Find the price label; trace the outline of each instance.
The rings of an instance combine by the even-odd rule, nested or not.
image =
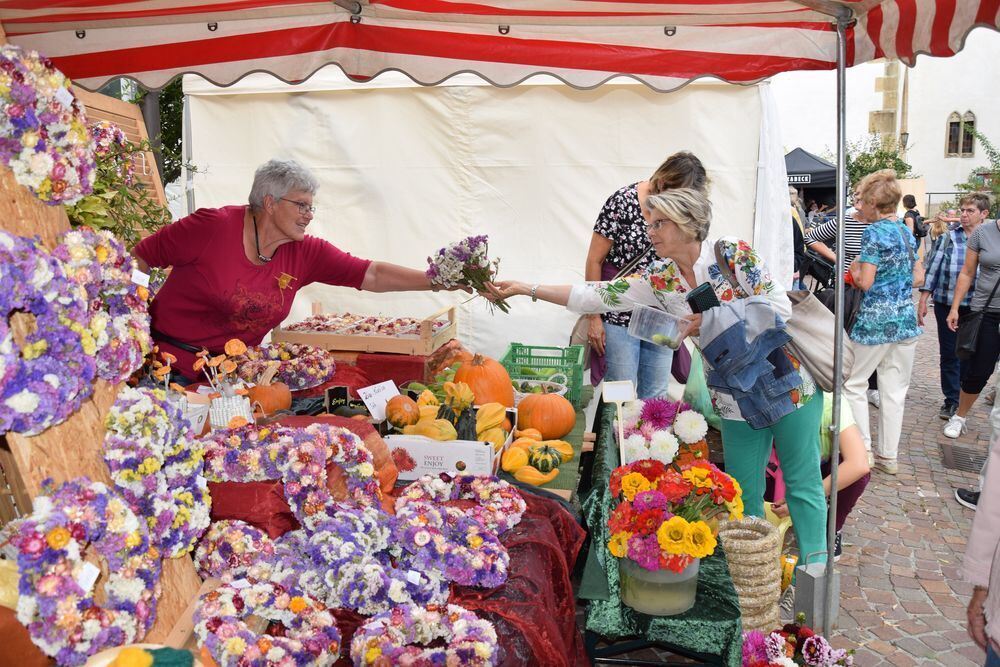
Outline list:
[[[422,583],[422,578],[421,574],[413,570],[407,570],[406,577],[409,582],[414,585],[418,585]]]
[[[231,588],[242,589],[250,587],[251,583],[246,578],[242,578],[232,581],[230,584]]]
[[[148,288],[150,280],[150,275],[137,268],[134,268],[131,275],[131,281],[135,284]]]
[[[51,499],[47,496],[37,496],[33,501],[33,511],[36,515],[41,516],[47,515],[52,511],[53,505]]]
[[[67,89],[59,86],[54,95],[57,101],[63,106],[67,108],[71,107],[74,100],[74,95]]]
[[[376,422],[382,422],[385,418],[385,410],[387,402],[393,397],[400,394],[394,382],[390,381],[386,381],[381,383],[367,387],[358,389],[358,394]]]
[[[85,562],[77,577],[77,582],[83,591],[90,592],[100,574],[100,569],[94,565],[88,562]]]

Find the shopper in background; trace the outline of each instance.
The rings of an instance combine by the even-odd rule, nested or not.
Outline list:
[[[863,219],[872,221],[864,231],[859,255],[849,268],[854,284],[865,293],[850,335],[854,350],[854,364],[851,375],[844,386],[844,397],[849,402],[868,449],[872,449],[866,393],[869,375],[877,369],[881,408],[879,414],[879,430],[874,465],[888,474],[896,474],[898,447],[902,424],[905,398],[908,390],[919,329],[912,297],[916,251],[913,236],[895,214],[902,195],[894,170],[880,170],[862,178],[856,189],[859,196],[856,203],[859,214]]]
[[[670,156],[656,170],[650,178],[621,188],[609,197],[600,212],[594,227],[585,267],[585,280],[594,282],[609,280],[638,257],[643,256],[631,273],[641,273],[657,255],[652,250],[645,228],[650,215],[644,204],[650,195],[674,188],[694,188],[705,192],[708,186],[707,174],[701,161],[691,152],[681,151]],[[602,378],[615,381],[630,380],[635,384],[638,398],[658,397],[666,393],[670,375],[672,356],[670,350],[628,335],[631,312],[611,312],[591,315],[588,337],[592,349],[591,366],[592,383],[596,385]]]

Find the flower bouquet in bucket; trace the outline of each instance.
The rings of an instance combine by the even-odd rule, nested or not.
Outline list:
[[[467,237],[440,249],[427,259],[429,265],[426,274],[432,285],[447,289],[458,287],[468,287],[478,291],[486,290],[486,283],[496,279],[500,258],[490,260],[488,256],[488,235]],[[505,313],[509,312],[509,305],[502,299],[490,300],[491,308],[496,307]]]
[[[700,559],[713,554],[716,547],[716,519],[721,516],[736,520],[743,515],[740,484],[710,463],[701,460],[686,464],[666,463],[651,459],[643,459],[618,468],[611,474],[609,485],[612,496],[620,500],[608,520],[610,536],[608,551],[619,560],[621,602],[638,611],[652,615],[670,615],[682,613],[693,606],[697,589],[697,577]]]
[[[622,434],[625,440],[621,443],[622,463],[626,464],[645,459],[652,459],[668,464],[672,462],[679,464],[689,463],[699,459],[707,459],[708,450],[705,438],[708,428],[707,422],[701,414],[696,412],[686,403],[659,397],[623,403],[622,410],[623,427]]]

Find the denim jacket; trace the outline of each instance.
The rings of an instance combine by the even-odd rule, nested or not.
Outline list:
[[[801,378],[782,348],[791,339],[782,320],[765,297],[752,297],[723,304],[704,313],[701,327],[700,342],[707,369],[707,384],[716,390],[730,394],[737,402],[744,419],[754,429],[765,429],[796,409],[789,393],[801,383]]]

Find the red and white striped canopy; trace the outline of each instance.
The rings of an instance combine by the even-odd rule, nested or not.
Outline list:
[[[834,68],[836,64],[836,34],[832,17],[845,8],[857,19],[848,29],[847,65],[890,56],[911,65],[918,53],[948,56],[961,49],[968,32],[977,25],[1000,28],[1000,0],[864,0],[839,3],[825,0],[361,0],[0,0],[0,24],[11,42],[42,52],[78,84],[94,90],[113,77],[128,76],[155,90],[182,73],[198,73],[217,84],[229,85],[250,72],[267,71],[287,81],[302,81],[323,66],[335,63],[355,80],[367,80],[386,70],[400,70],[422,84],[435,84],[458,72],[475,72],[496,85],[508,86],[537,73],[549,73],[576,87],[594,87],[616,75],[630,75],[659,90],[672,90],[699,76],[713,76],[735,83],[750,83],[786,70]]]

